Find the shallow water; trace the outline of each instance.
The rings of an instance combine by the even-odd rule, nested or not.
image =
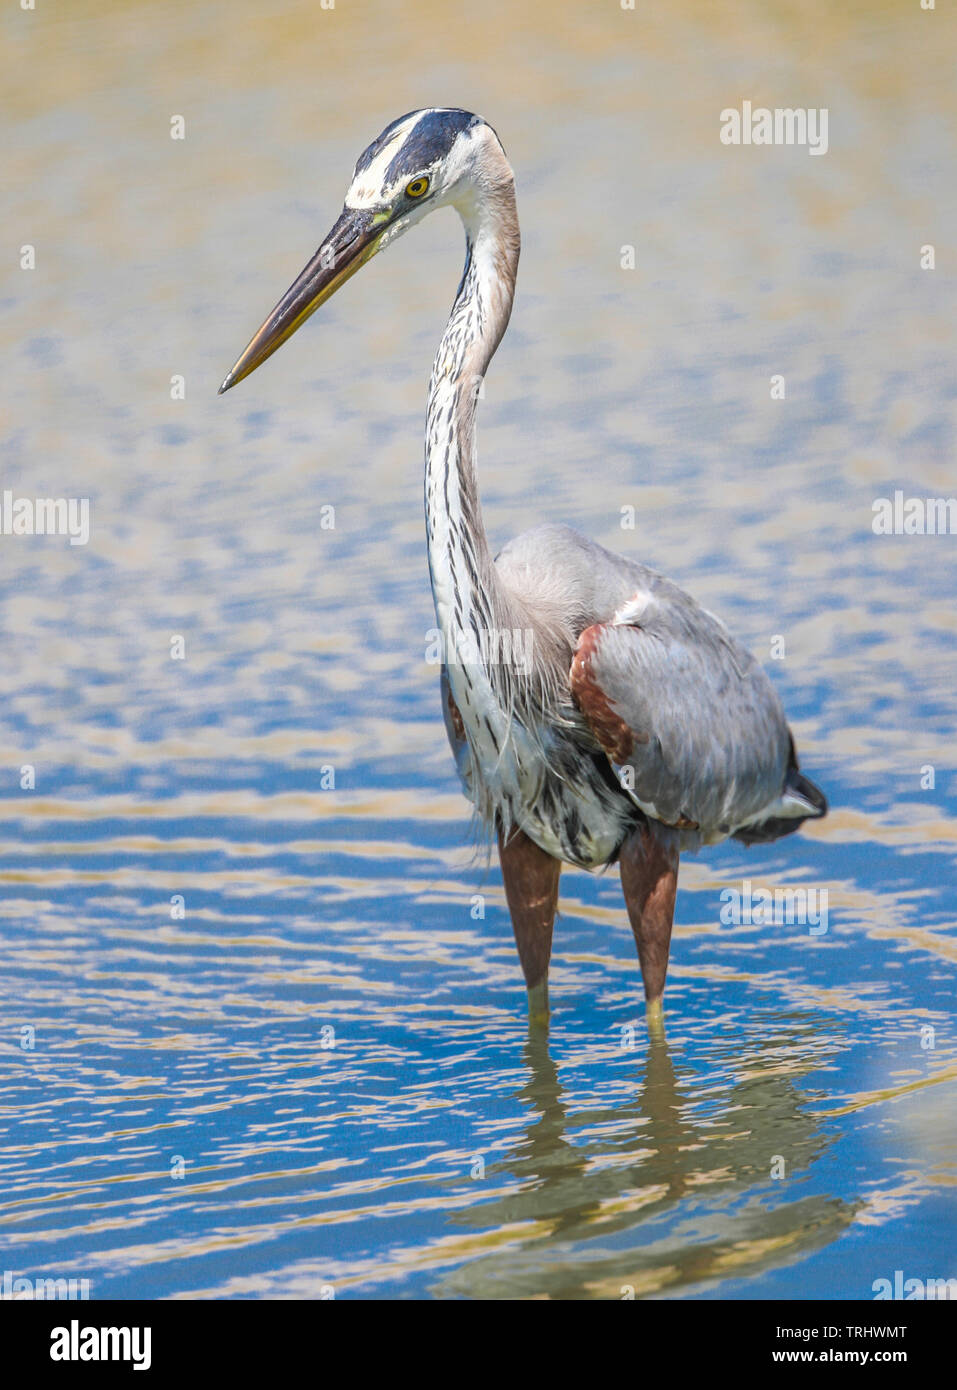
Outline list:
[[[88,1277],[94,1296],[871,1297],[875,1279],[957,1277],[957,1101],[954,763],[957,537],[874,536],[874,498],[954,492],[954,123],[953,18],[881,6],[680,5],[653,12],[584,6],[411,7],[161,3],[80,3],[1,16],[11,239],[37,245],[37,270],[4,277],[3,485],[20,494],[92,497],[91,544],[1,536],[0,798],[0,1266],[18,1275]],[[489,374],[479,430],[484,513],[495,544],[540,519],[561,520],[668,573],[724,618],[769,667],[796,729],[803,765],[831,797],[827,821],[764,849],[725,845],[683,863],[663,1041],[650,1044],[617,876],[566,872],[552,968],[553,1026],[531,1038],[498,870],[475,855],[425,651],[432,620],[421,510],[421,441],[427,372],[461,268],[462,238],[451,213],[436,217],[372,265],[256,376],[217,400],[222,374],[333,222],[356,155],[393,115],[442,101],[480,110],[497,126],[517,172],[525,249],[512,328]],[[718,112],[744,100],[830,108],[829,152],[720,145]],[[743,885],[828,891],[828,927],[721,923],[722,891]],[[922,244],[937,244],[938,269],[919,270]],[[770,400],[771,374],[786,376],[786,401]],[[187,139],[169,140],[171,115],[184,114]],[[170,400],[171,375],[185,376],[186,400]]]

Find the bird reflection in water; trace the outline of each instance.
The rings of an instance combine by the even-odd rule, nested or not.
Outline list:
[[[454,1213],[451,1222],[496,1232],[496,1249],[460,1266],[432,1289],[442,1297],[636,1297],[704,1290],[710,1281],[743,1278],[791,1261],[835,1240],[854,1218],[856,1206],[840,1198],[808,1190],[810,1172],[834,1139],[810,1109],[812,1095],[799,1086],[799,1073],[822,1064],[812,1047],[821,1021],[790,1014],[750,1049],[739,1040],[711,1051],[703,1064],[678,1063],[663,1031],[651,1036],[638,1068],[634,1096],[620,1105],[572,1110],[544,1029],[530,1029],[523,1056],[529,1075],[515,1095],[530,1111],[523,1135],[502,1159],[488,1164],[484,1180],[505,1194]],[[502,1228],[514,1230],[514,1240],[502,1245]]]

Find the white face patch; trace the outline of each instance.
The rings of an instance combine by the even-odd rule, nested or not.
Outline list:
[[[432,117],[448,112],[461,115],[455,108],[429,108],[408,115],[388,134],[370,162],[355,174],[344,201],[345,208],[355,210],[400,210],[380,235],[376,250],[381,251],[435,209],[452,203],[458,210],[470,234],[475,234],[478,206],[473,185],[474,179],[490,146],[501,154],[497,138],[484,122],[478,121],[461,130],[444,155],[413,166],[407,158],[403,174],[388,179],[389,168],[406,145],[415,144],[417,127]],[[428,196],[417,203],[401,197],[410,179],[427,175],[431,185]]]
[[[367,208],[382,203],[382,187],[386,172],[392,160],[400,147],[421,118],[422,113],[417,112],[398,125],[387,142],[367,167],[356,175],[345,199],[345,206],[349,208]]]
[[[414,147],[417,142],[416,131],[418,126],[446,113],[463,115],[453,108],[429,108],[410,114],[389,132],[382,146],[368,164],[356,172],[345,198],[345,207],[351,209],[372,209],[392,206],[410,179],[424,175],[429,177],[432,186],[428,201],[432,206],[440,205],[453,190],[461,178],[467,177],[476,146],[489,129],[481,123],[463,129],[444,155],[437,157],[433,154],[431,161],[425,156],[421,165],[413,168],[408,160],[403,174],[389,178],[390,167],[405,145]]]
[[[356,175],[345,199],[345,207],[354,209],[374,207],[389,201],[396,189],[384,186],[387,171],[393,159],[420,121],[433,114],[437,108],[414,112],[396,127],[385,144],[368,166]]]

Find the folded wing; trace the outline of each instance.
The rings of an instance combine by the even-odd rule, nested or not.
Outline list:
[[[793,742],[779,698],[757,660],[731,637],[723,625],[675,586],[661,580],[632,594],[608,622],[593,624],[582,631],[571,665],[570,686],[577,706],[615,768],[623,787],[647,815],[670,826],[699,831],[705,843],[733,835],[747,841],[776,838],[793,830],[807,817],[823,815],[827,807],[822,794],[798,773]]]

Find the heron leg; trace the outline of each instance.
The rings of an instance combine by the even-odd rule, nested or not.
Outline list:
[[[521,829],[513,829],[506,839],[500,830],[498,841],[503,880],[517,947],[527,987],[530,1020],[548,1018],[547,978],[551,951],[553,925],[557,906],[561,862],[542,850]]]
[[[646,824],[635,829],[622,846],[619,858],[622,885],[630,923],[636,940],[646,999],[649,1022],[661,1019],[663,994],[668,963],[677,885],[679,855],[676,835],[666,828],[655,832]]]

